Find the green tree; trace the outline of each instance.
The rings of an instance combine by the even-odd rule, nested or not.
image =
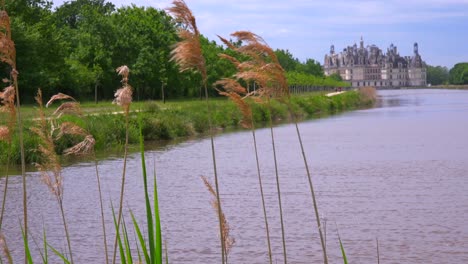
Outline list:
[[[426,69],[427,79],[427,83],[429,83],[433,85],[437,85],[444,84],[448,83],[449,77],[449,72],[447,68],[446,67],[438,66],[433,66],[427,65]]]
[[[458,63],[450,70],[449,74],[449,78],[450,84],[460,85],[464,84],[468,84],[468,63]]]
[[[300,63],[298,59],[293,57],[292,53],[289,52],[289,50],[278,49],[274,51],[276,52],[275,53],[281,66],[282,66],[285,71],[295,71]]]

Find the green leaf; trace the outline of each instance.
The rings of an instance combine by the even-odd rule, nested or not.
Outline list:
[[[131,211],[131,215],[134,227],[143,252],[145,259],[146,263],[151,263],[150,258],[148,254],[148,251],[146,247],[146,243],[142,235],[141,231],[137,222],[135,218],[133,213]]]
[[[112,212],[114,224],[116,231],[116,236],[118,243],[120,255],[121,261],[122,264],[127,264],[126,261],[125,253],[123,247],[122,242],[120,236],[120,231],[117,226],[117,222],[113,205],[112,206]]]
[[[29,246],[28,240],[26,239],[24,230],[22,226],[21,225],[21,229],[24,245],[25,251],[27,262],[28,264],[32,264],[33,262]]]
[[[70,261],[61,253],[49,244],[47,242],[47,245],[56,255],[62,259],[65,264],[70,264]]]
[[[340,246],[341,251],[344,263],[344,264],[348,264],[347,258],[346,255],[341,239],[339,235],[338,235]]]
[[[147,221],[148,235],[150,254],[150,259],[152,263],[160,264],[162,260],[158,261],[156,249],[155,244],[155,238],[153,224],[153,218],[148,191],[146,166],[144,150],[144,143],[142,129],[142,116],[140,113],[138,118],[139,124],[139,128],[140,136],[139,134],[140,145],[140,149],[142,164],[142,170],[144,185],[145,200],[146,210]]]

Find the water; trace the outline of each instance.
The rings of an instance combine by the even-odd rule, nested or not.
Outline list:
[[[350,263],[377,263],[376,239],[379,239],[380,263],[468,263],[468,142],[466,134],[468,130],[468,91],[432,90],[379,91],[381,102],[379,107],[301,123],[300,127],[316,190],[321,217],[326,221],[327,246],[331,263],[342,263],[337,234],[338,229]],[[209,138],[160,148],[146,153],[149,172],[152,176],[155,161],[158,178],[163,235],[167,244],[170,263],[220,263],[217,217],[210,203],[211,197],[199,176],[206,176],[213,181],[213,173]],[[267,248],[251,136],[248,131],[216,136],[215,141],[223,207],[236,242],[230,254],[230,263],[268,263]],[[320,263],[322,259],[318,232],[316,226],[307,180],[294,126],[284,125],[275,129],[284,214],[288,259],[290,263]],[[94,164],[83,163],[64,168],[66,216],[69,224],[75,263],[104,263],[99,205]],[[31,242],[35,259],[40,260],[37,248],[41,245],[42,229],[46,229],[49,243],[63,252],[67,248],[56,202],[36,173],[29,173],[28,178],[28,200],[31,235],[37,240],[38,246]],[[277,197],[269,129],[259,129],[257,134],[275,264],[283,262]],[[20,263],[23,252],[19,222],[22,217],[21,178],[15,175],[10,181],[4,232],[16,263]],[[110,200],[117,207],[123,163],[120,157],[99,162],[99,169],[102,181],[109,245],[113,244]],[[129,157],[126,188],[125,219],[128,225],[131,221],[127,210],[132,210],[141,222],[145,221],[140,159],[137,153]]]

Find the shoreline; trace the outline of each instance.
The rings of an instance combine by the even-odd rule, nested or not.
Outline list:
[[[130,151],[138,145],[139,125],[139,118],[142,122],[142,127],[145,144],[162,146],[181,143],[196,138],[203,138],[209,131],[207,122],[208,116],[204,111],[204,102],[178,102],[173,106],[167,108],[154,102],[149,102],[139,111],[130,113]],[[311,93],[291,96],[293,114],[299,117],[299,122],[316,118],[320,118],[348,111],[370,107],[374,104],[375,99],[369,98],[358,91],[350,91],[330,96],[324,94]],[[125,135],[123,123],[123,116],[110,112],[99,114],[91,114],[80,120],[83,126],[87,126],[97,142],[95,148],[99,160],[114,156],[119,156],[123,151],[123,144]],[[216,134],[244,130],[239,123],[243,116],[232,101],[226,100],[213,101],[214,112],[212,116],[213,124]],[[25,127],[26,134],[27,163],[28,171],[35,171],[33,164],[40,158],[34,150],[37,145],[37,139],[29,132],[34,122],[29,121]],[[271,116],[275,125],[290,123],[291,117],[285,105],[273,99]],[[266,106],[250,102],[255,125],[260,129],[265,127],[270,114]],[[19,160],[17,156],[17,139],[13,139],[11,153],[7,153],[9,146],[1,142],[0,149],[0,164],[6,164],[6,156],[11,155],[10,167],[15,167]],[[65,166],[79,162],[84,162],[92,160],[88,157],[61,157]],[[73,145],[73,138],[66,138],[56,144],[56,149],[58,153]],[[76,117],[64,117],[63,121],[76,120]],[[3,177],[4,172],[0,172]]]

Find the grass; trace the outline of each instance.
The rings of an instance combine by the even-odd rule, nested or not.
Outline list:
[[[181,100],[179,101],[168,101],[164,104],[154,101],[137,102],[131,107],[141,112],[143,136],[145,141],[171,140],[205,134],[209,131],[208,116],[205,103],[199,100]],[[63,121],[70,121],[87,128],[96,140],[95,148],[98,155],[100,151],[112,149],[116,151],[123,151],[125,141],[126,129],[121,124],[125,123],[125,116],[113,113],[122,109],[117,106],[112,106],[88,107],[91,103],[83,103],[82,108],[84,113],[90,113],[85,117],[86,122],[76,116],[64,116],[59,119]],[[356,91],[352,91],[331,97],[327,97],[318,92],[291,96],[291,107],[298,118],[302,120],[322,117],[349,110],[370,106],[371,102]],[[243,115],[233,102],[225,98],[216,98],[211,100],[213,111],[211,115],[213,125],[218,132],[241,128],[239,123]],[[253,120],[258,128],[268,126],[270,114],[275,125],[292,121],[287,106],[275,100],[271,100],[271,113],[266,105],[256,104],[249,100],[252,110]],[[30,129],[34,124],[34,120],[24,120],[24,143],[26,151],[25,159],[27,164],[38,162],[40,158],[37,152],[33,151],[38,146],[39,142]],[[0,164],[6,164],[9,156],[13,164],[20,164],[21,159],[20,152],[20,144],[18,136],[13,136],[11,148],[4,142],[0,142]],[[138,112],[129,112],[129,144],[137,145],[139,141]],[[74,141],[73,136],[66,136],[56,143],[58,153],[72,145]],[[37,117],[37,107],[26,106],[26,116],[34,116],[29,111],[34,110]],[[52,113],[52,109],[45,108],[45,114]]]

